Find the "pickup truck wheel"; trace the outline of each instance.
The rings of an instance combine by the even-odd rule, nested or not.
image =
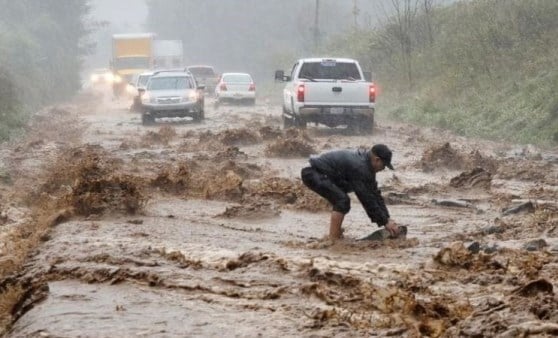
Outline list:
[[[362,134],[368,135],[373,133],[374,123],[374,118],[372,117],[366,117],[361,120],[357,128],[358,132]]]
[[[302,129],[306,129],[307,125],[307,122],[299,117],[295,117],[294,119],[294,123],[297,128]]]
[[[288,117],[287,117],[284,113],[282,117],[283,121],[283,128],[286,129],[290,128],[294,126],[294,122],[293,119]]]
[[[283,128],[286,129],[290,128],[294,126],[294,122],[292,118],[289,117],[288,112],[288,111],[284,105],[282,107],[282,112]]]
[[[155,119],[152,115],[147,113],[143,113],[142,116],[142,124],[145,125],[152,125],[155,123]]]
[[[306,127],[306,121],[302,119],[299,117],[295,116],[294,100],[292,98],[291,100],[291,111],[293,115],[293,122],[294,126],[301,129],[305,129]]]
[[[374,118],[372,117],[361,117],[361,118],[350,121],[350,122],[347,127],[348,131],[353,134],[364,135],[369,135],[373,133],[374,122]]]

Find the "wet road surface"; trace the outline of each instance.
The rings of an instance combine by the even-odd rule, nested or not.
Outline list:
[[[55,127],[49,132],[38,124],[18,147],[6,148],[1,155],[15,180],[2,188],[3,196],[16,196],[27,201],[27,205],[2,203],[4,252],[17,249],[7,242],[9,234],[36,217],[57,215],[17,278],[28,291],[28,306],[21,310],[6,337],[87,337],[282,336],[505,336],[558,334],[558,304],[555,292],[558,280],[558,151],[461,138],[441,130],[422,129],[379,119],[373,135],[352,135],[344,129],[310,125],[306,131],[281,130],[280,107],[262,100],[256,107],[222,106],[216,109],[206,101],[206,121],[160,121],[154,126],[142,126],[140,116],[127,110],[126,104],[97,94],[84,96],[73,104],[43,112],[41,122]],[[355,241],[376,230],[355,197],[344,223],[345,239],[335,244],[326,239],[330,207],[300,183],[299,174],[309,154],[344,147],[370,146],[382,142],[394,150],[394,171],[378,173],[378,180],[393,219],[409,228],[407,238],[382,242]],[[533,207],[503,212],[531,200]],[[14,186],[29,187],[13,193],[9,193]]]

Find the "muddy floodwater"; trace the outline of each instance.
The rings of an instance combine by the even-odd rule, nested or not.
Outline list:
[[[216,108],[206,99],[206,119],[201,123],[185,120],[158,120],[154,126],[142,126],[140,114],[128,112],[126,100],[116,101],[101,93],[87,92],[70,103],[39,112],[22,140],[2,146],[0,154],[0,272],[1,306],[5,337],[161,337],[216,336],[354,337],[358,336],[447,337],[551,337],[558,333],[558,150],[467,139],[443,131],[390,122],[379,116],[373,135],[355,135],[344,129],[309,125],[306,130],[282,129],[281,106],[263,98],[253,107],[223,105]],[[406,238],[381,241],[358,241],[379,228],[371,223],[354,195],[344,223],[344,240],[333,243],[327,239],[330,206],[301,184],[300,175],[309,155],[344,147],[370,146],[383,142],[393,149],[395,171],[385,170],[376,176],[393,220],[409,228]]]

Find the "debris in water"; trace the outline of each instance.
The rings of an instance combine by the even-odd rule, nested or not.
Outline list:
[[[407,227],[405,226],[400,226],[399,225],[400,233],[397,237],[393,237],[390,233],[389,231],[384,228],[378,230],[369,235],[362,238],[360,240],[378,241],[382,241],[388,239],[406,239],[407,231]]]
[[[530,201],[523,203],[514,207],[509,208],[503,211],[502,214],[503,216],[525,212],[526,213],[532,213],[535,211],[535,207],[533,203]]]

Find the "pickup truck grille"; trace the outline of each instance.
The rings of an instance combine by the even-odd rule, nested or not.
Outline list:
[[[180,97],[159,97],[161,98],[157,98],[157,103],[164,104],[171,104],[180,103]]]

